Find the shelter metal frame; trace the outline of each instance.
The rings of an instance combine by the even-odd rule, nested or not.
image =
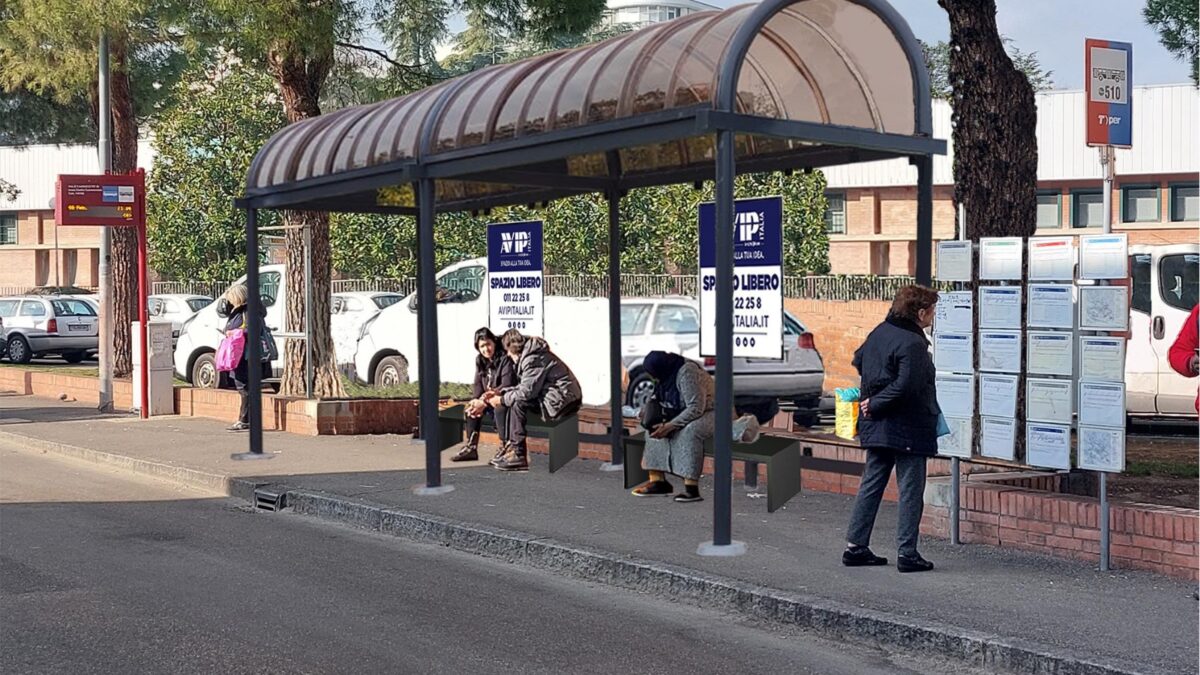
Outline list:
[[[254,184],[272,147],[267,143],[251,165],[246,196],[235,203],[247,211],[247,283],[257,289],[259,275],[257,209],[284,209],[391,214],[417,217],[420,422],[426,450],[425,490],[435,493],[443,487],[437,414],[439,370],[434,227],[436,212],[483,210],[499,206],[534,203],[580,194],[601,193],[606,197],[609,219],[610,416],[612,464],[622,463],[620,303],[621,196],[636,187],[715,180],[717,261],[715,446],[712,550],[733,552],[731,509],[733,389],[733,271],[734,178],[739,173],[802,169],[905,157],[917,170],[917,281],[928,285],[932,275],[932,156],[946,153],[945,141],[933,139],[929,85],[920,47],[902,17],[883,0],[840,0],[870,12],[888,28],[907,58],[912,81],[913,127],[912,135],[854,126],[770,117],[740,112],[739,76],[753,44],[771,20],[786,9],[812,0],[765,0],[756,6],[725,10],[745,14],[713,67],[717,85],[709,102],[659,110],[449,149],[435,149],[435,127],[457,94],[470,89],[480,71],[414,94],[434,100],[420,120],[417,155],[269,185]],[[628,148],[708,136],[715,140],[715,161],[640,172],[624,171],[620,152]],[[437,200],[438,181],[467,181],[508,185],[509,191]],[[737,157],[737,136],[789,139],[789,151],[761,156]],[[585,176],[557,170],[554,163],[585,154],[603,154],[607,171],[604,175]],[[259,295],[251,292],[247,354],[252,363],[261,356]],[[250,396],[250,455],[263,455],[261,396]],[[342,141],[353,121],[370,115],[369,105],[354,118],[304,121],[310,126],[305,139],[320,138],[327,129],[343,124]],[[379,189],[412,186],[413,205],[380,204]],[[261,390],[259,370],[250,368],[250,391]],[[304,156],[291,159],[293,168]]]

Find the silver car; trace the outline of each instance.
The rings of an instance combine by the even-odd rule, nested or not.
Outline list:
[[[89,353],[98,350],[98,319],[93,304],[78,298],[63,296],[24,296],[0,298],[0,316],[4,320],[7,355],[11,362],[23,364],[47,354],[56,354],[69,363],[80,363]]]
[[[630,375],[626,404],[638,409],[653,392],[654,382],[642,368],[642,360],[650,351],[659,350],[678,353],[705,366],[711,373],[715,368],[715,359],[701,357],[699,351],[699,306],[695,299],[685,297],[629,298],[621,301],[622,360]],[[803,423],[816,423],[825,376],[823,362],[812,335],[797,318],[784,311],[784,358],[779,360],[738,358],[734,360],[734,395],[738,401],[781,399],[795,406],[797,420]]]

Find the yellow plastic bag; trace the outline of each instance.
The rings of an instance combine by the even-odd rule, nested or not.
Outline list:
[[[859,400],[861,395],[859,388],[841,388],[835,389],[835,435],[848,440],[854,440],[857,436],[857,424],[860,412],[860,404]]]
[[[835,435],[848,440],[854,440],[857,436],[857,425],[860,409],[860,403],[857,401],[844,401],[838,400],[835,404]]]

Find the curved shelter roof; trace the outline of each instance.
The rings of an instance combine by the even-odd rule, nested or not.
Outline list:
[[[927,76],[919,47],[904,21],[883,0],[769,0],[718,11],[699,12],[594,44],[489,67],[396,99],[344,109],[286,127],[267,142],[253,161],[247,180],[246,206],[404,212],[412,207],[411,181],[421,177],[438,178],[438,210],[455,210],[540,200],[611,188],[693,181],[712,177],[715,129],[737,130],[738,172],[823,166],[899,156],[944,153],[944,142],[932,140]]]

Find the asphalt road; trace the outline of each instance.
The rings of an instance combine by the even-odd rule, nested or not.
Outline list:
[[[380,672],[403,673],[699,673],[756,672],[831,673],[964,672],[962,666],[814,639],[799,632],[748,623],[735,617],[623,591],[571,581],[437,547],[421,546],[289,515],[256,513],[236,502],[69,459],[4,448],[0,452],[0,670],[5,673],[125,673]]]

